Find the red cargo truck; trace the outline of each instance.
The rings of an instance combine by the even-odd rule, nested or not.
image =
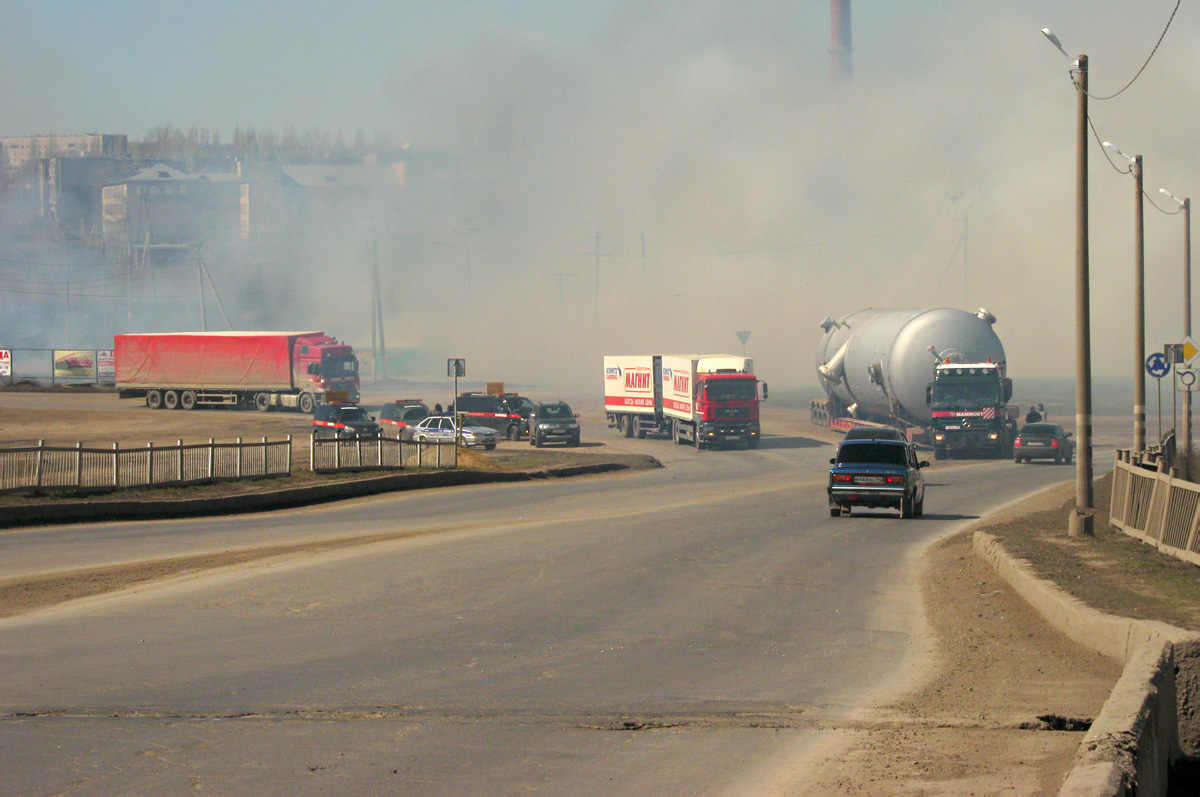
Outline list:
[[[359,397],[358,362],[352,347],[320,332],[230,332],[127,334],[114,336],[116,384],[120,398],[143,398],[149,408],[186,409],[207,406],[227,406],[264,411],[281,407],[311,413],[318,402],[356,402]]]

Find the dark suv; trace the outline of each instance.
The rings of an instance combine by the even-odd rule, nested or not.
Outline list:
[[[580,446],[580,426],[577,417],[567,403],[559,401],[538,404],[530,420],[530,444],[540,448],[544,443],[561,441],[567,445]]]
[[[915,449],[907,442],[880,439],[845,440],[838,445],[837,456],[830,460],[829,482],[827,489],[830,513],[834,517],[850,513],[852,507],[885,507],[899,510],[903,519],[923,515],[924,481],[921,470],[930,464],[926,461],[917,461]]]
[[[431,414],[430,408],[420,399],[399,399],[383,406],[379,416],[379,422],[382,427],[394,429],[398,436],[404,437],[405,430],[412,427]]]
[[[513,393],[505,393],[499,395],[509,408],[511,414],[516,414],[521,418],[515,434],[509,434],[510,438],[515,439],[519,436],[528,434],[530,429],[530,419],[538,406],[530,398]],[[513,431],[510,425],[508,432]]]
[[[316,405],[313,418],[314,435],[319,438],[376,438],[380,436],[381,427],[369,413],[361,406],[348,404],[323,404]]]
[[[460,394],[451,413],[457,415],[467,415],[464,426],[482,426],[491,428],[511,439],[516,439],[521,433],[522,419],[501,396],[483,393],[474,392]]]

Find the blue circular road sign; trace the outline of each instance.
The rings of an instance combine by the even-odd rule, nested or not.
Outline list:
[[[1156,352],[1146,358],[1145,365],[1148,374],[1153,377],[1157,378],[1161,378],[1167,375],[1170,371],[1171,367],[1162,353]]]

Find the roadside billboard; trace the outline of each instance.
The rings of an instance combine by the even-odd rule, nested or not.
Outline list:
[[[97,356],[98,378],[102,380],[108,379],[115,380],[115,361],[114,350],[98,350],[96,353]]]
[[[11,354],[11,350],[4,349],[0,349],[0,376],[12,376]]]
[[[53,374],[55,378],[96,378],[96,365],[95,352],[91,350],[53,350]]]

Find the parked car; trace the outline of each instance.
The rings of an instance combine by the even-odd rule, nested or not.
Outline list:
[[[580,446],[580,425],[577,417],[567,403],[559,401],[538,404],[530,420],[530,444],[539,447],[548,442],[562,442],[567,445]]]
[[[529,434],[531,417],[536,410],[537,404],[529,398],[515,393],[504,393],[499,395],[508,407],[511,415],[516,414],[521,418],[515,435],[510,435],[510,439],[516,439],[520,436]],[[511,426],[505,432],[512,432]]]
[[[510,439],[516,439],[521,433],[522,419],[500,396],[476,392],[468,392],[458,396],[450,414],[459,415],[464,413],[467,417],[466,424],[491,428]]]
[[[315,406],[313,418],[314,435],[319,438],[378,438],[381,433],[381,427],[369,413],[361,406],[350,404],[322,404]]]
[[[869,439],[899,440],[907,442],[907,438],[898,428],[890,426],[871,426],[866,425],[852,427],[845,433],[844,440]]]
[[[393,429],[401,439],[406,439],[405,430],[429,416],[431,412],[430,408],[420,399],[397,399],[383,407],[378,419],[381,426],[386,429]]]
[[[430,416],[417,423],[412,429],[410,439],[417,442],[455,441],[456,436],[456,427],[455,418],[448,416]],[[495,449],[498,441],[498,436],[495,430],[485,427],[469,425],[463,425],[461,439],[463,447],[481,447],[487,450]]]
[[[1045,423],[1033,423],[1022,426],[1013,444],[1013,454],[1015,463],[1029,462],[1035,459],[1052,459],[1059,464],[1072,462],[1074,445],[1070,438],[1072,433],[1066,432],[1059,424]]]
[[[925,486],[921,469],[929,466],[928,461],[917,461],[915,449],[907,442],[891,440],[864,439],[845,441],[839,444],[836,457],[830,459],[828,492],[830,514],[834,517],[850,513],[852,507],[885,508],[898,509],[904,519],[923,515],[924,490]]]

